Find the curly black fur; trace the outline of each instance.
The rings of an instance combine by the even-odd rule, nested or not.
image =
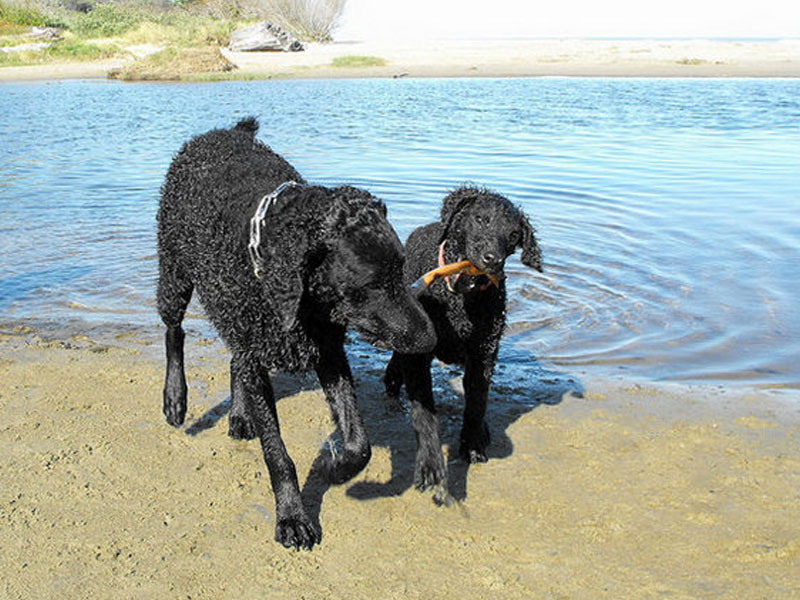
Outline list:
[[[183,316],[195,288],[210,319],[231,351],[231,409],[228,434],[241,440],[259,436],[276,500],[276,539],[287,547],[310,548],[321,540],[321,533],[313,526],[301,502],[295,468],[281,440],[269,370],[298,371],[315,368],[344,441],[344,451],[330,467],[330,477],[336,484],[350,479],[368,463],[371,451],[356,403],[353,381],[344,349],[345,331],[351,326],[370,341],[403,352],[430,352],[436,340],[432,325],[403,283],[403,247],[386,219],[386,207],[367,192],[351,187],[327,188],[307,185],[291,165],[255,138],[258,123],[250,117],[229,130],[215,130],[187,142],[173,160],[164,182],[158,220],[159,279],[157,308],[166,327],[167,366],[162,409],[171,426],[182,425],[186,411],[186,385],[183,362]],[[250,221],[261,198],[289,179],[304,185],[287,188],[266,214],[262,230],[258,279],[247,249]]]
[[[484,420],[489,390],[506,316],[505,259],[521,247],[523,264],[542,271],[541,254],[532,228],[525,214],[502,196],[485,189],[462,187],[447,196],[443,202],[440,221],[415,229],[406,243],[406,263],[404,275],[408,285],[438,265],[440,247],[444,242],[444,262],[451,263],[466,259],[501,280],[498,287],[492,286],[486,276],[459,276],[449,288],[445,280],[437,280],[419,297],[423,307],[433,322],[438,340],[433,352],[417,353],[395,352],[386,370],[385,381],[387,393],[397,397],[404,382],[411,404],[411,416],[418,442],[415,476],[415,484],[422,490],[445,482],[446,470],[440,443],[432,390],[430,369],[433,356],[446,363],[464,365],[465,410],[461,434],[460,455],[470,463],[486,461],[489,432]]]

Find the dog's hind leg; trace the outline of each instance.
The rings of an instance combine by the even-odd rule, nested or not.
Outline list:
[[[232,360],[230,372],[231,394],[231,409],[229,415],[229,424],[228,433],[231,438],[241,440],[248,440],[256,438],[258,433],[244,402],[245,392],[244,383],[234,367],[234,363]]]
[[[446,467],[442,451],[432,390],[431,369],[432,355],[416,354],[418,355],[398,355],[403,371],[403,375],[411,407],[411,419],[418,445],[414,478],[417,489],[424,490],[446,483]]]
[[[184,422],[187,404],[187,388],[184,370],[184,333],[181,324],[193,291],[192,283],[180,273],[176,264],[168,257],[161,255],[159,265],[160,269],[157,296],[158,311],[162,320],[167,327],[165,338],[166,362],[166,374],[163,392],[163,414],[170,425],[177,427]]]
[[[320,344],[320,357],[316,370],[330,407],[333,418],[343,437],[344,447],[342,454],[336,457],[330,465],[329,476],[331,483],[338,484],[346,482],[360,472],[370,462],[371,450],[369,442],[358,407],[352,376],[344,349],[342,336],[330,336]]]

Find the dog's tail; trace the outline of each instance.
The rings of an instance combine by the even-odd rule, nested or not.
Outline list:
[[[236,125],[234,129],[250,133],[254,137],[259,128],[258,120],[255,117],[251,116],[240,120]]]

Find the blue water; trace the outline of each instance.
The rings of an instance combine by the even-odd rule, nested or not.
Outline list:
[[[261,138],[295,165],[309,181],[324,184],[352,183],[383,198],[401,239],[437,215],[442,196],[465,181],[490,186],[523,207],[537,228],[547,268],[544,274],[532,273],[514,259],[509,266],[510,304],[503,360],[523,367],[531,361],[568,374],[622,375],[638,380],[682,380],[765,387],[800,388],[800,80],[567,79],[532,79],[272,81],[184,85],[69,82],[0,85],[0,331],[23,324],[54,335],[81,333],[102,340],[130,331],[156,340],[162,333],[153,303],[156,277],[155,220],[159,187],[173,154],[187,138],[254,113],[262,122]],[[211,335],[207,321],[194,316],[186,324],[196,335]]]

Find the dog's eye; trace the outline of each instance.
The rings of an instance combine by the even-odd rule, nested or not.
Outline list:
[[[520,235],[519,232],[513,231],[509,236],[509,244],[513,246],[516,246],[520,239]]]

